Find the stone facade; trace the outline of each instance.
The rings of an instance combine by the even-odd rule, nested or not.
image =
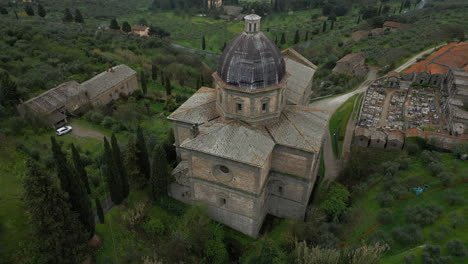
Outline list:
[[[358,53],[351,53],[342,58],[337,62],[335,67],[333,70],[334,73],[338,73],[356,76],[365,77],[367,74],[369,70],[366,64],[365,63],[365,58],[362,54]]]
[[[281,77],[276,80],[270,75],[257,75],[255,84],[245,80],[241,84],[229,83],[235,80],[242,80],[242,76],[222,74],[225,65],[229,65],[229,71],[243,74],[238,63],[252,58],[248,56],[238,61],[230,52],[236,49],[235,45],[243,45],[236,40],[224,51],[218,71],[213,74],[215,88],[203,87],[168,117],[173,123],[177,153],[181,161],[174,171],[176,182],[170,185],[169,195],[186,203],[203,203],[207,205],[210,217],[228,226],[253,237],[257,236],[267,213],[279,217],[300,219],[304,217],[311,193],[316,181],[319,164],[320,151],[329,116],[327,112],[308,108],[301,105],[310,99],[311,89],[311,79],[305,78],[299,81],[301,88],[294,91],[303,93],[306,98],[296,104],[292,103],[287,83],[298,76],[288,73],[288,63],[283,63],[285,58],[293,58],[296,63],[311,68],[307,72],[315,72],[314,65],[292,51],[281,54],[274,45],[266,45],[267,49],[260,51],[268,55],[253,68],[253,74],[258,68],[267,67],[270,73]],[[258,16],[252,15],[246,21],[245,32],[255,39],[260,32]],[[251,41],[247,37],[240,41],[245,44]],[[249,50],[246,54],[256,54],[256,50]],[[274,64],[266,65],[270,60],[275,60]],[[272,41],[259,36],[264,41]],[[247,44],[252,49],[258,48]]]
[[[114,100],[118,99],[123,95],[129,95],[138,88],[138,81],[135,71],[125,65],[120,65],[111,68],[104,72],[81,84],[75,81],[66,82],[38,96],[18,105],[17,109],[22,117],[37,117],[45,123],[55,128],[62,126],[67,123],[67,115],[80,113],[87,107],[105,105]]]

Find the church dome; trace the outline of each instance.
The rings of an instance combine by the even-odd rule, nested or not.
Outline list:
[[[246,24],[244,32],[237,36],[225,49],[220,59],[217,71],[219,76],[228,84],[242,88],[253,90],[276,85],[280,83],[285,74],[285,62],[281,53],[275,44],[265,35],[260,30],[260,17],[257,15],[249,15],[245,17]]]

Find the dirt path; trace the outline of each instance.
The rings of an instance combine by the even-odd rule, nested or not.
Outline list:
[[[389,92],[386,96],[384,103],[382,107],[382,111],[378,126],[381,127],[385,127],[387,123],[387,118],[388,112],[390,105],[391,100],[393,95],[396,91],[396,90],[394,91],[389,91]]]
[[[102,133],[92,129],[84,127],[77,123],[72,121],[69,124],[73,129],[71,133],[71,135],[75,136],[76,137],[80,137],[84,138],[85,137],[92,138],[100,140],[101,140],[107,135],[102,134]]]
[[[324,163],[325,165],[325,174],[324,181],[332,182],[333,181],[338,177],[339,173],[341,170],[341,164],[340,160],[335,159],[333,152],[333,150],[331,138],[329,131],[327,130],[325,137],[323,152]]]

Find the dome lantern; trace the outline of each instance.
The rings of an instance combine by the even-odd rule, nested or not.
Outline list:
[[[247,33],[256,33],[260,31],[260,25],[261,17],[255,14],[251,14],[244,17],[245,23],[245,27],[244,31]]]

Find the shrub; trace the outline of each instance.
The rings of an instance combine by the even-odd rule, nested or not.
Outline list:
[[[459,226],[464,224],[466,221],[465,217],[456,212],[450,212],[448,216],[450,220],[452,228],[455,229]]]
[[[339,216],[346,209],[350,194],[346,187],[338,183],[333,183],[329,188],[327,193],[326,198],[320,205],[321,208],[325,210],[325,211],[330,217]]]
[[[443,171],[444,171],[444,165],[437,161],[432,161],[429,165],[428,167],[432,174],[433,175],[435,176],[439,174]]]
[[[439,206],[433,205],[417,205],[419,206],[410,207],[405,209],[405,215],[409,222],[417,224],[420,224],[421,226],[425,226],[433,224],[442,212],[442,210]]]
[[[383,207],[388,207],[392,205],[394,201],[394,199],[392,195],[390,193],[386,192],[382,192],[377,195],[377,200],[380,206]]]
[[[451,206],[457,205],[461,205],[465,203],[465,198],[457,192],[453,190],[447,190],[446,193],[445,198],[447,203]]]
[[[420,227],[416,225],[406,225],[408,226],[401,227],[397,227],[392,230],[392,237],[398,242],[403,245],[409,245],[416,244],[422,241],[422,232]]]
[[[102,120],[101,125],[106,128],[109,129],[114,125],[115,121],[112,117],[108,116],[107,116]]]
[[[430,236],[432,241],[437,242],[445,239],[448,235],[450,231],[450,229],[445,226],[439,226],[433,231],[431,231]]]
[[[436,246],[428,245],[424,248],[424,250],[422,254],[422,262],[425,264],[447,264],[451,263],[451,258],[449,257],[441,256],[441,250],[440,246]]]
[[[122,217],[124,221],[130,229],[133,229],[137,227],[141,223],[145,220],[146,216],[146,204],[145,202],[141,202],[137,204],[136,204],[134,208],[129,209]]]
[[[165,227],[162,221],[158,218],[152,218],[150,219],[144,223],[143,228],[144,231],[149,235],[153,236],[162,235],[165,231]]]
[[[385,224],[391,223],[393,221],[393,217],[392,213],[390,209],[380,209],[377,216],[378,221]]]
[[[449,241],[446,246],[449,253],[454,256],[460,257],[464,257],[468,255],[468,252],[466,247],[462,241],[458,239],[454,239],[454,240]]]
[[[410,254],[404,257],[404,264],[410,264],[414,263],[414,262],[416,258],[417,257],[413,254]]]
[[[377,244],[377,243],[381,245],[385,244],[389,244],[389,245],[393,243],[393,240],[389,233],[381,230],[377,230],[370,235],[369,239],[369,243],[372,244]]]

